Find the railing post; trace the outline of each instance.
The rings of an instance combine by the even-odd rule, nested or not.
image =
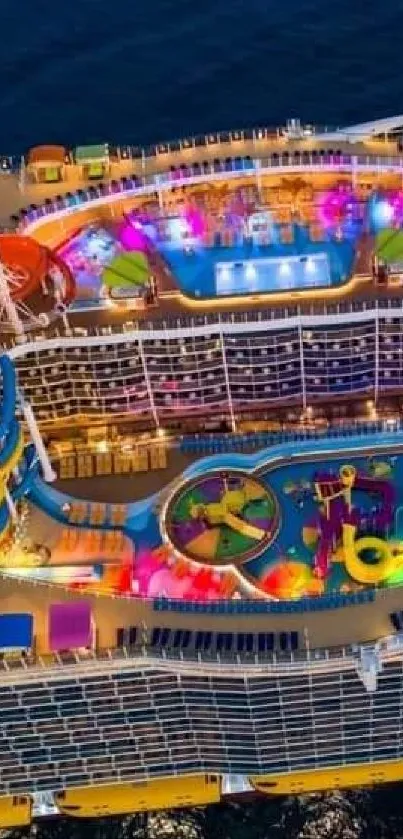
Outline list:
[[[260,202],[262,202],[262,189],[261,166],[261,162],[260,158],[255,160],[255,165],[256,181],[259,199]]]
[[[236,433],[236,419],[233,407],[230,383],[227,363],[225,342],[223,329],[220,323],[220,331],[219,331],[222,355],[224,375],[226,387],[227,395],[228,406],[230,415],[232,431]]]
[[[352,186],[353,190],[355,190],[357,186],[357,178],[358,174],[357,169],[357,156],[353,155],[351,159],[351,176]]]
[[[375,410],[376,408],[378,399],[379,391],[379,312],[378,303],[376,300],[375,307],[375,357],[374,380],[374,398]]]
[[[306,386],[305,375],[304,354],[303,337],[303,333],[301,313],[299,311],[298,328],[299,345],[300,365],[301,382],[302,394],[302,401],[303,411],[305,414],[307,407]]]

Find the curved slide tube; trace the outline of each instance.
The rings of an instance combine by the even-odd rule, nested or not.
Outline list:
[[[375,585],[383,582],[392,575],[396,567],[396,560],[387,542],[381,539],[374,537],[364,537],[355,541],[356,528],[353,525],[343,524],[343,543],[345,564],[346,570],[351,578],[362,584],[369,585]],[[365,550],[373,550],[381,557],[376,564],[371,564],[367,563],[360,558],[360,554]]]
[[[0,439],[2,445],[0,449],[0,536],[6,531],[9,523],[10,512],[6,499],[7,484],[14,469],[18,466],[25,467],[22,473],[21,480],[11,493],[13,501],[17,500],[25,494],[37,473],[35,451],[31,446],[27,451],[24,462],[24,444],[22,431],[19,422],[15,419],[16,401],[16,376],[14,366],[10,358],[3,354],[0,358],[0,369],[3,391],[0,406]]]
[[[23,453],[23,435],[19,424],[17,420],[13,420],[11,424],[3,447],[0,451],[0,483],[8,478],[13,469],[16,467]]]
[[[9,521],[9,511],[6,499],[6,489],[9,478],[13,470],[19,463],[23,454],[23,436],[18,422],[14,419],[10,426],[3,449],[0,452],[0,536],[7,528]]]
[[[7,434],[10,426],[15,417],[16,405],[16,375],[14,365],[8,355],[2,355],[0,358],[0,372],[3,388],[2,400],[0,404],[0,438]]]

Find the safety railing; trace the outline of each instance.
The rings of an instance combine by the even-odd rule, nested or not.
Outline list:
[[[347,422],[343,424],[323,427],[305,427],[301,426],[296,429],[291,429],[243,433],[219,434],[219,433],[187,435],[182,436],[179,443],[182,452],[186,453],[213,454],[265,448],[269,446],[283,443],[309,441],[339,438],[343,439],[354,436],[381,433],[394,433],[403,432],[403,421],[399,418],[390,418],[371,421],[365,421]]]
[[[245,128],[223,131],[215,131],[147,145],[129,144],[119,145],[108,143],[102,144],[108,151],[110,160],[134,160],[161,155],[174,153],[181,150],[208,147],[214,145],[228,146],[233,143],[251,142],[256,143],[291,138],[287,129],[274,126],[260,126],[252,128]],[[19,172],[23,166],[27,165],[29,154],[0,155],[0,171],[6,174]],[[301,127],[301,135],[298,139],[302,141],[308,137],[334,132],[336,128],[309,125],[309,127]],[[75,164],[75,153],[73,149],[66,149],[65,158],[66,165]],[[340,134],[340,143],[344,143],[344,137]]]
[[[347,301],[336,304],[319,303],[300,306],[244,311],[213,312],[200,315],[169,317],[147,321],[132,321],[100,327],[95,324],[77,328],[73,327],[69,338],[67,339],[64,332],[55,327],[45,335],[37,334],[36,339],[23,345],[16,343],[15,350],[11,350],[12,357],[19,358],[30,352],[37,352],[43,349],[41,341],[48,342],[57,339],[59,342],[58,346],[85,345],[87,338],[100,338],[102,343],[106,343],[109,336],[115,336],[114,341],[127,341],[129,337],[146,339],[150,333],[160,333],[157,338],[164,338],[164,333],[182,329],[192,331],[200,327],[214,327],[219,329],[228,325],[242,324],[249,325],[272,322],[273,324],[287,321],[289,327],[293,319],[301,319],[301,325],[304,326],[304,319],[311,317],[331,318],[343,315],[368,315],[368,319],[387,317],[403,317],[403,299],[386,298],[375,300],[367,300]],[[0,345],[7,353],[14,342],[10,341]]]
[[[154,600],[154,610],[160,612],[172,612],[186,614],[231,615],[288,614],[323,611],[374,602],[375,598],[375,592],[372,588],[358,592],[349,594],[335,594],[316,597],[307,597],[292,601],[238,600],[195,601],[179,600],[161,597]]]
[[[0,670],[3,682],[15,676],[18,681],[34,681],[42,676],[43,672],[56,673],[62,669],[72,672],[77,676],[103,672],[105,668],[124,669],[147,665],[151,667],[161,664],[190,666],[196,664],[212,667],[218,666],[236,670],[240,667],[249,667],[263,666],[278,673],[294,665],[300,667],[340,661],[342,663],[356,655],[361,645],[338,646],[325,648],[310,648],[307,638],[306,647],[295,651],[245,652],[231,652],[211,650],[196,651],[195,649],[151,648],[146,644],[103,649],[66,651],[62,653],[10,655],[0,660]]]

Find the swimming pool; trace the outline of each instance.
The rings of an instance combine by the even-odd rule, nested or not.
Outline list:
[[[259,255],[244,262],[216,262],[215,267],[215,296],[223,296],[266,293],[275,290],[319,288],[329,287],[331,283],[329,256],[323,252],[306,256],[283,256],[261,257]]]
[[[194,242],[189,249],[173,244],[160,246],[160,250],[178,283],[180,290],[189,296],[199,298],[268,293],[343,285],[351,275],[354,258],[354,244],[350,241],[339,242],[332,238],[318,242],[311,241],[307,228],[294,224],[291,244],[282,243],[277,236],[270,245],[262,245],[240,236],[238,244],[228,247],[219,244],[209,248]]]

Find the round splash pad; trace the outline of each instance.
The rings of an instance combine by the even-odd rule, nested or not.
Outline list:
[[[177,552],[186,557],[198,562],[219,565],[232,564],[237,566],[257,556],[270,545],[278,530],[279,522],[279,513],[275,495],[264,484],[247,474],[233,470],[222,472],[211,472],[182,485],[169,500],[165,517],[164,527],[167,538]]]

